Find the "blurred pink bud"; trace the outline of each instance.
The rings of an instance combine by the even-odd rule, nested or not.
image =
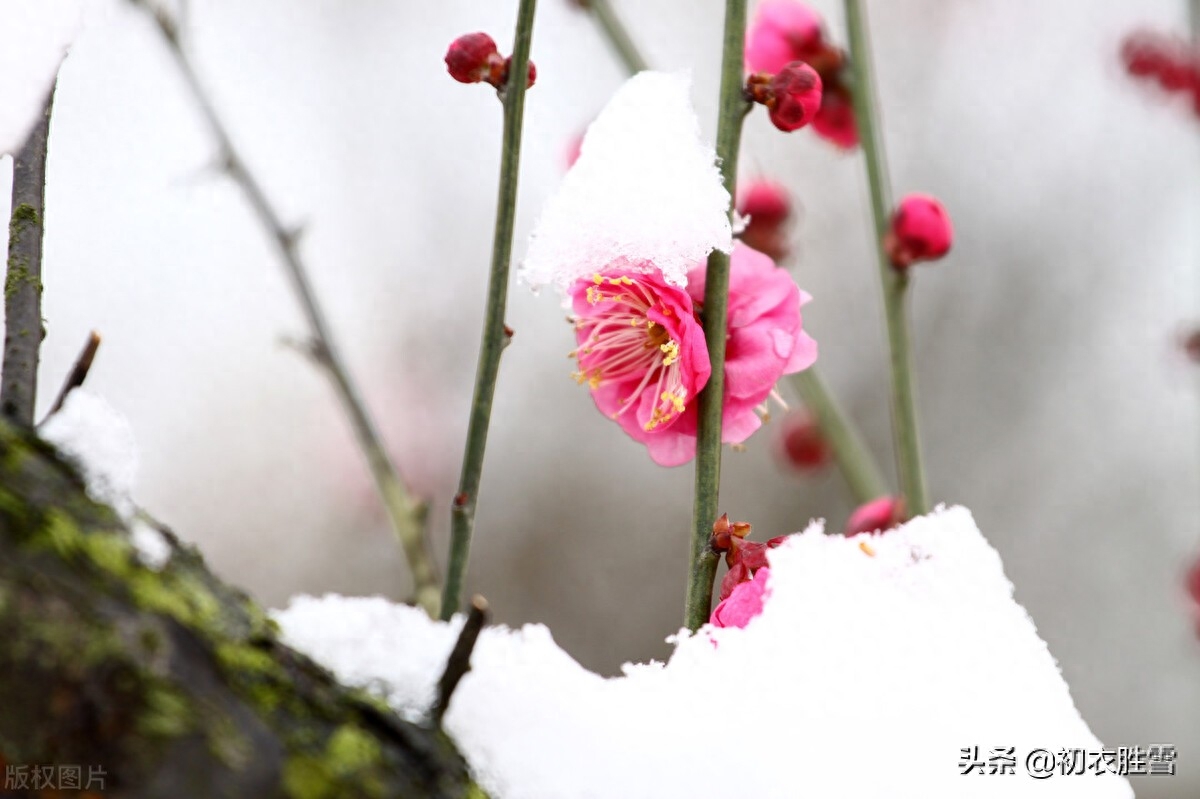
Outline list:
[[[769,594],[770,569],[763,567],[755,572],[752,580],[740,582],[726,599],[722,600],[712,612],[709,623],[716,627],[733,627],[744,628],[751,620],[762,613],[765,601]]]
[[[1185,587],[1191,600],[1200,608],[1200,557],[1193,564],[1186,576],[1185,581]]]
[[[740,236],[743,243],[779,262],[789,254],[786,226],[791,216],[792,204],[788,191],[782,184],[768,180],[752,180],[740,185],[737,194],[736,208],[739,214],[750,219]]]
[[[804,127],[813,121],[821,105],[822,83],[820,76],[812,67],[803,62],[796,61],[790,63],[772,77],[769,84],[771,98],[767,102],[770,119],[777,128],[787,133]]]
[[[745,61],[748,71],[757,72],[777,73],[787,64],[796,60],[808,60],[813,53],[821,48],[823,36],[820,16],[808,6],[795,0],[765,0],[759,7],[748,31],[745,49]]]
[[[861,505],[850,516],[846,524],[844,534],[848,537],[860,534],[887,530],[898,525],[903,517],[903,504],[899,497],[884,496]]]
[[[831,451],[812,415],[805,411],[798,411],[787,414],[782,422],[778,448],[779,458],[786,466],[798,471],[811,471],[821,468],[830,461]]]
[[[901,270],[907,269],[912,263],[939,259],[949,251],[953,238],[952,224],[944,207],[935,197],[923,194],[909,194],[902,199],[893,214],[890,231],[885,240],[885,248],[894,267]]]
[[[817,135],[843,149],[851,149],[859,144],[858,132],[851,99],[846,91],[840,88],[823,90],[821,107],[812,122],[812,128]]]
[[[565,150],[565,156],[566,166],[568,169],[573,166],[580,156],[584,135],[582,132],[571,137]]]
[[[460,36],[451,43],[445,57],[445,61],[449,73],[455,80],[465,83],[481,82],[487,79],[491,70],[491,56],[499,56],[494,40],[487,33],[478,32]]]

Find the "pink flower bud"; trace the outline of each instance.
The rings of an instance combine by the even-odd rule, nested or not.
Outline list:
[[[817,72],[805,62],[796,61],[788,64],[771,78],[769,85],[771,96],[767,103],[770,119],[777,128],[786,132],[798,130],[812,122],[820,107],[822,94],[822,81]]]
[[[740,236],[741,240],[750,247],[769,256],[777,261],[786,257],[789,252],[786,227],[791,215],[791,200],[787,189],[781,184],[767,180],[751,180],[738,188],[736,205],[738,213],[749,220]]]
[[[888,530],[900,523],[904,514],[901,500],[895,497],[884,496],[863,504],[852,513],[846,524],[844,534],[848,537],[864,533],[869,533]]]
[[[748,31],[745,49],[745,61],[748,71],[755,72],[777,73],[787,64],[796,60],[806,60],[821,47],[823,38],[821,17],[807,5],[793,0],[766,0],[760,4]]]
[[[1185,587],[1192,602],[1200,609],[1200,557],[1193,564],[1186,576],[1185,581]]]
[[[778,448],[779,458],[786,466],[798,471],[811,471],[821,468],[829,462],[831,453],[830,449],[814,419],[808,412],[798,411],[787,415],[782,422]]]
[[[894,267],[903,271],[916,262],[940,259],[948,252],[952,244],[953,232],[951,221],[942,204],[933,196],[921,194],[910,194],[903,198],[893,213],[890,231],[885,239],[885,246]]]
[[[852,102],[847,92],[839,87],[823,91],[821,106],[812,123],[812,128],[817,135],[843,149],[850,149],[858,145],[859,140]]]
[[[490,57],[499,55],[494,40],[485,33],[479,32],[460,36],[452,42],[445,56],[445,61],[449,73],[455,80],[465,83],[481,82],[487,79],[491,70]]]

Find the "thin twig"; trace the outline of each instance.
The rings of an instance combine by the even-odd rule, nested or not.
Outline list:
[[[590,12],[608,41],[630,74],[634,74],[649,69],[647,63],[636,46],[619,16],[612,7],[608,0],[586,0],[581,5]]]
[[[500,358],[512,335],[504,323],[514,227],[526,82],[536,0],[520,0],[516,29],[507,85],[500,94],[504,111],[499,189],[485,317],[459,486],[452,505],[450,556],[442,599],[441,618],[448,619],[458,610],[474,526],[474,519]]]
[[[470,659],[480,633],[487,621],[488,611],[488,604],[484,597],[477,595],[472,598],[466,620],[448,660],[439,682],[436,700],[431,713],[432,720],[436,725],[440,725],[456,688],[462,678],[471,668]]]
[[[71,391],[83,385],[89,372],[101,342],[101,336],[95,331],[91,331],[83,348],[78,356],[47,416],[48,417],[56,413],[60,410]]]
[[[915,398],[914,375],[906,303],[909,275],[892,267],[884,246],[884,240],[888,230],[891,204],[885,153],[877,113],[866,18],[862,0],[844,0],[851,60],[853,105],[866,167],[874,225],[875,247],[882,284],[886,324],[889,342],[892,385],[893,426],[901,491],[908,513],[915,516],[928,513],[929,505],[920,449]]]
[[[177,26],[166,14],[147,5],[144,0],[131,0],[150,11],[217,143],[226,171],[242,191],[248,203],[275,245],[311,329],[314,358],[327,372],[344,407],[412,574],[416,602],[432,616],[438,615],[439,592],[433,561],[428,550],[424,529],[425,507],[409,491],[384,446],[382,440],[337,350],[298,249],[300,230],[286,226],[234,145],[226,127],[203,87],[187,54],[181,45]]]
[[[714,250],[708,257],[703,316],[703,328],[711,365],[711,376],[698,398],[698,423],[692,537],[689,576],[685,605],[685,625],[693,631],[709,620],[718,554],[708,545],[717,516],[720,480],[722,420],[730,255]],[[738,155],[743,121],[750,107],[743,90],[743,61],[746,15],[746,0],[726,0],[717,143],[717,154],[725,187],[732,198],[736,188]]]
[[[888,487],[874,459],[851,420],[844,414],[817,371],[811,367],[790,377],[804,404],[813,415],[823,438],[828,445],[851,492],[857,502],[861,504],[889,493]]]
[[[12,202],[5,287],[5,336],[2,373],[0,377],[0,414],[9,421],[25,426],[32,426],[36,401],[40,347],[44,334],[41,305],[46,159],[54,91],[53,86],[45,100],[41,114],[13,161]]]

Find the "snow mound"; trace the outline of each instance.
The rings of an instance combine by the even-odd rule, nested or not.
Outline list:
[[[489,628],[481,635],[469,671],[452,699],[445,723],[483,785],[496,799],[567,799],[589,797],[808,797],[874,799],[949,797],[1132,797],[1128,781],[1113,774],[1031,778],[1024,761],[1032,750],[1101,749],[1074,706],[1067,686],[1027,613],[1015,603],[998,554],[985,542],[968,510],[953,507],[912,521],[899,530],[872,537],[825,536],[816,524],[770,553],[770,592],[762,614],[743,629],[704,629],[698,635],[679,634],[668,664],[626,665],[623,676],[607,680],[586,670],[559,649],[545,627]],[[413,719],[429,708],[441,670],[462,622],[432,622],[419,610],[372,599],[297,598],[277,616],[285,641],[332,669],[343,681],[379,689],[398,711]],[[962,775],[962,749],[977,747],[986,761],[992,747],[1015,748],[1014,773]]]
[[[130,423],[104,399],[82,388],[75,388],[67,397],[62,407],[38,428],[39,435],[75,463],[82,473],[89,495],[93,500],[110,505],[126,520],[131,519],[135,509],[132,497],[137,477],[139,457],[136,443]]]
[[[713,250],[731,251],[732,233],[728,217],[730,198],[722,183],[714,150],[702,140],[699,124],[689,99],[692,80],[686,73],[671,74],[647,71],[628,80],[586,131],[579,157],[537,222],[520,273],[523,280],[536,288],[550,283],[563,290],[581,276],[589,276],[619,259],[661,270],[668,283],[686,286],[686,272]]]

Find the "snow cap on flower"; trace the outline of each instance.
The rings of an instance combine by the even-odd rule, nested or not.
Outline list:
[[[18,150],[41,109],[69,46],[83,27],[86,15],[83,0],[0,0],[0,155]]]
[[[642,271],[660,270],[666,284],[685,286],[687,271],[715,249],[728,252],[733,244],[728,214],[731,198],[722,183],[713,148],[702,140],[699,123],[690,101],[690,78],[686,74],[645,71],[626,81],[587,130],[577,160],[537,221],[519,275],[533,287],[552,284],[565,291],[576,279],[586,279],[618,262]]]
[[[819,14],[807,5],[795,0],[766,0],[760,4],[748,30],[745,48],[745,62],[748,70],[754,72],[778,73],[787,63],[800,59],[804,60],[820,49],[823,40],[822,23]]]
[[[953,238],[953,230],[949,215],[939,200],[927,194],[909,194],[902,199],[893,213],[890,230],[885,239],[885,248],[894,267],[902,270],[917,262],[940,259],[949,251]]]
[[[769,592],[770,569],[764,566],[755,573],[753,579],[738,584],[729,596],[718,604],[711,614],[710,624],[718,628],[731,627],[744,628],[750,620],[760,615]]]

